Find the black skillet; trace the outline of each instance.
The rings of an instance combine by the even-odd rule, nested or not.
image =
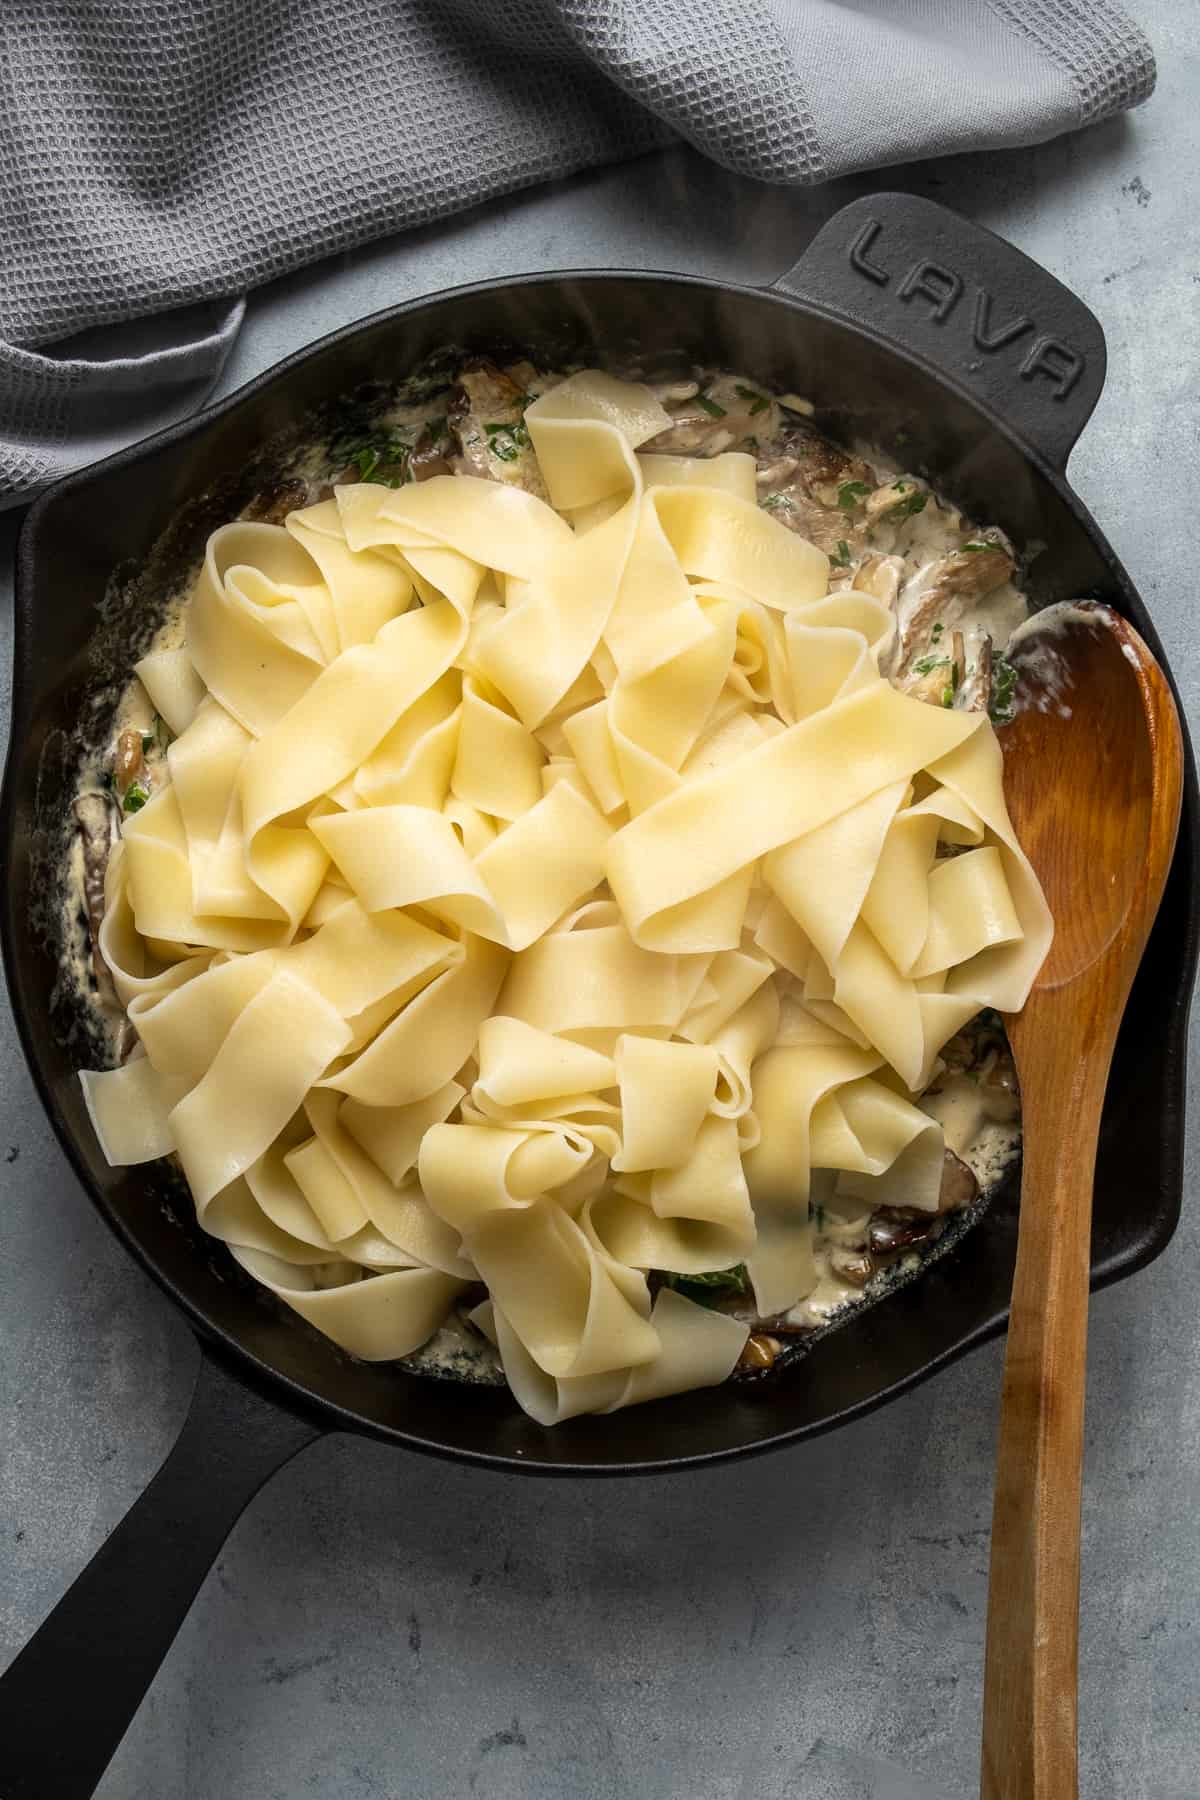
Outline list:
[[[161,1471],[0,1682],[0,1791],[7,1800],[75,1800],[92,1792],[228,1531],[264,1479],[310,1440],[328,1430],[360,1431],[414,1449],[514,1472],[602,1475],[681,1470],[792,1443],[864,1413],[1004,1329],[1017,1230],[1011,1183],[922,1275],[823,1339],[780,1377],[542,1430],[500,1390],[457,1386],[353,1360],[264,1298],[188,1220],[161,1168],[109,1169],[99,1153],[79,1096],[80,1026],[59,989],[56,936],[42,906],[76,760],[80,717],[145,628],[155,596],[197,559],[205,536],[280,468],[285,444],[341,395],[411,370],[442,349],[525,349],[543,363],[693,356],[811,398],[830,433],[891,447],[981,521],[995,522],[1035,555],[1028,578],[1035,603],[1094,594],[1130,618],[1160,657],[1158,638],[1132,583],[1065,479],[1066,459],[1102,391],[1106,352],[1100,325],[1080,301],[1014,248],[933,203],[887,193],[845,207],[770,291],[657,274],[567,273],[475,285],[398,307],[322,340],[193,420],[59,484],[33,507],[19,542],[12,734],[0,818],[5,871],[0,926],[14,1015],[36,1084],[65,1151],[100,1214],[191,1322],[204,1352],[190,1414]],[[1180,1210],[1186,1021],[1197,956],[1198,793],[1189,747],[1182,825],[1171,879],[1124,1021],[1109,1086],[1096,1182],[1092,1277],[1097,1285],[1128,1274],[1161,1252]]]

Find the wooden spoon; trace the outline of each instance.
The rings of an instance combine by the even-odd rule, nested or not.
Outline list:
[[[1006,1020],[1020,1082],[1024,1125],[1024,1160],[1017,1255],[1003,1388],[992,1538],[983,1715],[982,1800],[1070,1800],[1077,1795],[1077,1684],[1080,1508],[1093,1175],[1101,1111],[1118,1026],[1165,884],[1178,829],[1184,749],[1176,708],[1164,674],[1136,630],[1104,606],[1082,603],[1037,614],[1011,651],[1019,672],[1018,695],[1037,696],[1003,732],[1006,797],[1017,834],[1042,883],[1055,920],[1055,939],[1024,1010]]]

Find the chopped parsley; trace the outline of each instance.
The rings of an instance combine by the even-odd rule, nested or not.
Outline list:
[[[749,409],[751,416],[757,416],[769,406],[769,399],[756,390],[742,385],[735,385],[735,391],[738,397],[751,403]]]
[[[704,393],[696,395],[696,403],[705,413],[714,418],[722,418],[726,416],[726,410]]]
[[[907,484],[897,482],[896,489],[904,494],[904,498],[888,511],[893,519],[901,519],[911,517],[923,511],[930,496],[927,491],[917,489],[907,492]]]
[[[832,564],[839,567],[845,568],[850,566],[850,554],[848,542],[844,540],[839,540],[836,548],[837,553],[830,558]]]
[[[135,813],[141,810],[146,804],[150,797],[150,791],[140,782],[134,782],[126,791],[123,802],[123,810],[127,813]]]
[[[943,634],[944,626],[942,622],[938,621],[933,625],[931,633],[932,638],[936,640]]]
[[[861,499],[868,495],[871,490],[867,484],[856,480],[840,483],[837,492],[837,502],[840,509],[847,512],[852,512]]]
[[[382,461],[380,453],[377,449],[371,446],[364,446],[352,453],[350,460],[357,468],[361,481],[369,481]]]
[[[427,420],[426,426],[431,442],[435,445],[448,435],[448,420],[445,414]]]
[[[989,714],[993,723],[999,725],[1010,723],[1015,713],[1014,697],[1017,679],[1017,669],[1001,654],[994,659],[992,670],[992,690],[989,705]]]
[[[953,708],[955,694],[961,679],[961,673],[957,662],[952,662],[944,655],[931,654],[917,660],[912,664],[914,674],[925,677],[940,669],[946,669],[948,673],[940,695],[940,704],[946,708]]]
[[[744,1263],[727,1270],[688,1275],[666,1272],[662,1275],[664,1285],[672,1288],[686,1298],[706,1307],[713,1308],[723,1300],[747,1294],[749,1288],[748,1275]]]
[[[484,427],[488,440],[488,448],[497,459],[506,463],[514,462],[522,449],[530,447],[529,431],[522,420],[513,423],[501,422],[485,423]]]
[[[354,465],[361,480],[395,488],[403,484],[408,478],[411,446],[399,432],[384,430],[359,437],[342,436],[331,445],[331,455],[338,463]]]
[[[790,509],[793,503],[790,497],[784,493],[776,493],[765,496],[761,502],[761,506],[765,509],[773,510]]]
[[[960,548],[964,553],[981,553],[996,549],[997,545],[993,542],[985,540],[975,540],[964,543]]]

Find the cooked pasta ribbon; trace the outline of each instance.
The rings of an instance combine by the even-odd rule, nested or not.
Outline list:
[[[168,782],[129,820],[109,867],[101,948],[139,1044],[124,1066],[81,1077],[96,1134],[114,1164],[177,1156],[204,1227],[286,1305],[355,1356],[405,1357],[433,1334],[472,1280],[489,1291],[471,1318],[497,1351],[517,1401],[544,1425],[722,1381],[740,1357],[749,1326],[652,1280],[747,1265],[760,1317],[787,1314],[816,1284],[809,1202],[816,1174],[834,1170],[862,1197],[936,1208],[944,1152],[940,1127],[915,1104],[947,1039],[981,1007],[1020,1008],[1050,943],[1051,919],[1004,808],[1001,754],[986,716],[921,704],[882,677],[895,621],[869,594],[830,590],[828,557],[757,506],[752,458],[672,458],[641,450],[669,421],[648,388],[586,370],[551,388],[524,413],[550,503],[505,484],[445,475],[395,490],[362,481],[274,526],[239,521],[214,532],[186,614],[187,646],[150,653],[136,669],[172,732]]]

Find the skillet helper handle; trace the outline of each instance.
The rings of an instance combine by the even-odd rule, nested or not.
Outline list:
[[[83,1800],[92,1795],[225,1540],[243,1510],[269,1476],[322,1432],[320,1426],[269,1401],[231,1376],[204,1352],[188,1414],[175,1444],[155,1477],[0,1680],[0,1795],[3,1800]]]
[[[798,262],[771,286],[844,317],[895,344],[983,405],[1018,436],[1037,461],[1061,472],[1102,391],[1107,364],[1103,328],[1085,304],[1037,263],[993,233],[934,202],[912,195],[885,192],[861,198],[842,209],[820,230]]]

